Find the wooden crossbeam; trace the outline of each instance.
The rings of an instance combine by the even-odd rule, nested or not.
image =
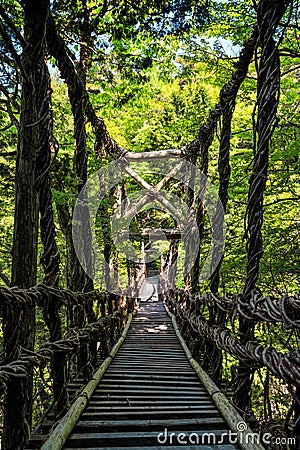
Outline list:
[[[129,237],[134,239],[141,240],[145,237],[152,235],[154,237],[156,233],[157,235],[164,234],[166,238],[166,239],[170,240],[177,239],[181,239],[182,230],[178,229],[156,229],[146,228],[139,231],[129,231],[128,236],[129,234]]]
[[[141,162],[148,160],[155,160],[173,158],[178,158],[182,155],[182,151],[180,150],[174,149],[170,149],[168,150],[164,150],[148,152],[128,152],[124,155],[125,157],[128,161]]]

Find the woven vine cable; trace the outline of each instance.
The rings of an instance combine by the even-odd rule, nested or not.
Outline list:
[[[223,296],[211,293],[202,295],[198,294],[191,294],[190,292],[177,289],[173,285],[168,287],[171,293],[180,298],[181,296],[181,302],[185,302],[187,297],[193,311],[198,311],[202,307],[207,307],[213,303],[220,311],[227,313],[227,319],[231,321],[237,317],[237,313],[241,314],[249,321],[254,321],[276,323],[283,323],[287,329],[296,329],[300,328],[300,293],[292,295],[286,294],[278,298],[271,296],[263,296],[258,292],[252,292],[250,300],[246,303],[242,294],[227,294]]]
[[[257,6],[257,17],[258,41],[261,51],[258,67],[257,94],[257,116],[256,131],[258,138],[256,147],[254,151],[254,159],[252,173],[249,182],[247,209],[247,269],[245,285],[243,294],[245,302],[249,302],[253,290],[255,289],[259,274],[260,261],[263,255],[262,225],[263,221],[263,200],[268,172],[269,152],[269,145],[274,128],[279,100],[280,86],[280,62],[279,53],[274,40],[274,34],[291,0],[284,1],[280,0],[261,0]],[[244,365],[243,361],[240,361],[235,384],[234,402],[239,408],[252,414],[251,407],[251,387],[255,371]],[[240,323],[239,327],[242,343],[254,338],[254,324],[240,315]]]
[[[183,321],[188,323],[198,335],[208,337],[221,349],[240,360],[249,367],[253,368],[266,367],[277,377],[282,379],[290,385],[300,386],[300,351],[289,352],[285,354],[278,352],[273,347],[265,347],[254,341],[249,341],[243,344],[237,336],[233,335],[230,330],[218,325],[209,326],[206,320],[191,312],[181,304],[174,299],[172,295],[168,295],[167,300],[168,304],[174,308],[178,317]]]
[[[220,103],[222,115],[219,156],[218,163],[219,179],[220,181],[218,194],[225,213],[226,211],[228,196],[228,191],[230,176],[230,153],[231,131],[231,124],[233,115],[235,108],[237,95],[241,85],[245,79],[257,45],[258,33],[257,27],[255,27],[249,40],[245,43],[235,67],[237,67],[230,81],[221,89],[220,96]],[[214,261],[220,261],[211,278],[211,292],[218,292],[220,277],[221,257],[223,246],[219,243],[224,241],[223,232],[223,213],[219,207],[212,220],[213,236],[214,242],[212,256],[212,266],[214,266]]]
[[[0,288],[0,305],[1,311],[5,305],[5,310],[14,315],[22,317],[22,309],[27,305],[36,304],[42,308],[49,330],[51,330],[53,316],[48,315],[49,309],[54,303],[59,307],[63,305],[67,307],[74,306],[78,306],[82,309],[85,326],[80,329],[75,327],[70,329],[64,338],[42,344],[37,351],[33,352],[23,348],[18,344],[17,329],[11,330],[11,347],[9,341],[7,346],[9,353],[15,355],[14,360],[8,364],[2,364],[0,367],[0,382],[2,386],[0,389],[5,390],[5,386],[11,377],[28,376],[27,369],[32,366],[44,367],[56,354],[64,354],[69,356],[73,353],[78,351],[83,345],[91,342],[97,332],[104,347],[108,349],[114,339],[115,331],[120,332],[126,316],[127,306],[119,306],[112,314],[98,319],[91,310],[91,301],[102,299],[104,301],[108,300],[106,295],[93,292],[85,294],[79,293],[74,293],[70,291],[44,285],[40,285],[27,290]],[[92,319],[94,322],[90,323]]]

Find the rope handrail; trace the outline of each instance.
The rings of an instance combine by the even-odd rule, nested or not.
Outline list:
[[[209,326],[204,319],[191,312],[168,296],[167,299],[168,303],[174,307],[177,315],[181,320],[188,321],[193,330],[201,335],[205,335],[212,339],[219,348],[238,358],[251,367],[257,368],[265,366],[277,377],[281,378],[290,385],[300,386],[300,351],[296,351],[287,353],[281,353],[270,347],[265,347],[258,343],[249,341],[243,346],[238,337],[231,334],[230,330],[224,327],[217,325]]]
[[[250,321],[258,321],[274,323],[283,323],[286,328],[300,328],[300,293],[295,293],[294,295],[286,294],[278,298],[271,296],[263,296],[261,293],[253,291],[249,303],[244,302],[242,294],[232,294],[228,293],[223,296],[210,293],[193,295],[186,291],[180,290],[172,287],[172,292],[180,296],[187,297],[189,302],[196,308],[202,306],[208,306],[213,303],[220,311],[230,314],[235,317],[237,312]]]
[[[109,353],[119,338],[130,314],[134,308],[136,300],[129,295],[127,297],[106,292],[92,291],[87,293],[75,292],[65,289],[40,284],[29,289],[9,288],[0,288],[0,315],[3,320],[4,332],[6,336],[4,351],[0,357],[0,394],[7,397],[11,384],[19,379],[25,381],[25,388],[20,401],[20,406],[24,412],[21,419],[25,423],[22,427],[22,441],[27,443],[29,435],[28,417],[25,413],[25,401],[28,396],[36,396],[26,386],[30,385],[29,380],[34,379],[38,397],[40,386],[44,386],[41,392],[47,395],[43,397],[40,413],[44,415],[51,411],[55,417],[60,417],[68,409],[69,395],[67,384],[79,375],[83,377],[84,384],[90,380],[99,363],[99,359],[105,358]],[[39,309],[42,313],[42,317],[50,336],[45,343],[35,342],[38,348],[33,351],[23,347],[19,331],[21,326],[27,326],[22,319],[24,310],[28,306]],[[135,293],[141,281],[139,277]],[[127,294],[132,294],[132,286],[130,289]],[[19,326],[12,326],[18,322]]]
[[[269,389],[269,376],[272,375],[281,380],[282,390],[290,395],[291,403],[288,408],[285,429],[288,436],[298,436],[297,421],[294,421],[290,429],[290,418],[297,417],[300,387],[300,352],[299,348],[285,352],[281,352],[271,346],[265,346],[258,342],[256,338],[248,338],[235,332],[237,320],[242,317],[241,306],[243,302],[243,296],[226,294],[225,298],[214,294],[198,295],[193,295],[188,291],[164,285],[164,277],[161,277],[162,291],[164,292],[165,302],[175,315],[185,338],[192,351],[194,357],[217,384],[223,381],[230,382],[234,393],[232,400],[235,406],[238,406],[237,397],[239,389],[243,388],[243,378],[233,370],[237,365],[232,365],[231,378],[215,371],[217,361],[223,368],[224,354],[230,355],[237,362],[245,368],[245,374],[252,376],[257,369],[266,369],[266,384],[263,389]],[[256,320],[256,323],[264,322],[283,323],[285,327],[291,329],[298,328],[299,308],[299,294],[291,295],[285,295],[279,298],[263,297],[259,292],[253,292],[249,302],[247,311],[249,323]],[[259,425],[250,410],[240,408],[241,413],[253,424]],[[211,322],[207,312],[214,309],[216,320]],[[213,356],[207,359],[207,353]],[[216,359],[220,356],[220,361]]]
[[[105,333],[106,329],[110,329],[118,325],[122,319],[122,317],[119,310],[111,315],[100,319],[96,322],[88,325],[81,329],[72,328],[66,334],[65,339],[53,342],[46,342],[39,347],[36,351],[30,351],[19,346],[19,358],[7,364],[0,361],[0,392],[4,391],[10,376],[11,377],[27,376],[29,366],[43,367],[50,361],[54,353],[60,352],[71,355],[73,353],[78,351],[83,344],[89,343],[95,331],[102,333],[102,337],[109,333]]]

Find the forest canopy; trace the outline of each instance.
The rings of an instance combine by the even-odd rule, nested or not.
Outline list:
[[[61,285],[76,288],[68,277],[68,250],[65,243],[66,223],[71,216],[78,185],[101,164],[98,155],[111,154],[110,142],[100,137],[95,128],[96,115],[103,118],[108,131],[116,143],[130,151],[147,151],[182,147],[195,139],[199,128],[218,101],[220,89],[230,78],[243,45],[249,39],[256,20],[258,5],[249,1],[213,1],[200,3],[191,1],[131,2],[55,1],[45,6],[47,25],[46,38],[44,42],[52,93],[46,100],[51,103],[52,116],[50,121],[51,171],[57,241],[61,256]],[[264,254],[261,264],[259,287],[265,294],[297,291],[299,276],[299,220],[298,207],[299,199],[298,122],[297,79],[299,68],[298,4],[290,4],[276,29],[275,40],[280,53],[281,73],[280,101],[270,149],[269,169],[264,204],[265,211],[263,228]],[[1,277],[6,284],[10,284],[14,200],[17,135],[20,128],[21,92],[22,80],[26,80],[26,62],[25,50],[31,37],[24,21],[28,12],[28,21],[35,2],[6,1],[1,7],[1,140],[1,173],[3,180],[1,187]],[[241,290],[245,279],[246,251],[244,220],[246,209],[248,184],[255,145],[255,119],[257,112],[255,97],[259,48],[238,94],[232,122],[231,145],[231,178],[229,184],[229,201],[226,213],[227,231],[226,247],[221,271],[222,289],[236,292]],[[217,160],[220,136],[217,130],[209,156],[209,178],[218,186]],[[81,139],[77,137],[73,118],[81,109]],[[203,244],[204,254],[210,244]],[[82,87],[75,86],[79,79]],[[38,266],[40,280],[42,275]]]

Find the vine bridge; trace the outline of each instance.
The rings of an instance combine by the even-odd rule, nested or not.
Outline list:
[[[200,312],[208,303],[223,315],[230,317],[238,312],[249,320],[282,321],[287,327],[299,327],[299,298],[286,296],[278,300],[253,295],[250,305],[245,308],[241,296],[221,297],[212,295],[200,296],[166,286],[166,268],[158,274],[155,266],[151,263],[134,267],[132,289],[136,289],[136,298],[97,293],[75,294],[69,291],[40,285],[27,290],[0,289],[1,303],[12,323],[22,319],[22,309],[27,303],[41,308],[50,339],[34,352],[26,351],[18,340],[17,328],[10,328],[10,349],[15,352],[15,359],[1,367],[1,384],[5,397],[4,441],[7,449],[25,448],[56,449],[114,449],[129,448],[133,449],[182,448],[195,449],[200,445],[207,450],[260,449],[265,448],[244,421],[250,417],[237,410],[224,394],[220,365],[222,350],[239,359],[248,372],[241,372],[235,383],[236,395],[245,379],[259,367],[265,367],[290,386],[292,396],[296,399],[300,382],[299,353],[283,354],[251,342],[244,344],[227,328],[217,323],[210,325]],[[52,403],[28,441],[28,400],[31,394],[30,377],[34,380],[35,395],[46,393],[45,386],[51,391]],[[62,339],[63,311],[72,313],[74,320]],[[31,369],[35,367],[42,371],[50,363],[50,378],[39,385],[39,374]],[[15,432],[11,433],[12,425],[6,428],[6,422],[14,414]],[[294,400],[291,407],[291,414],[298,411]],[[297,419],[293,431],[295,443],[297,436]],[[98,318],[92,307],[98,305]],[[54,305],[59,305],[59,314]],[[228,394],[232,395],[233,384]],[[187,339],[188,348],[182,335]]]
[[[146,229],[124,236],[129,244],[132,238],[140,243],[146,256],[128,266],[128,285],[125,291],[77,293],[55,287],[48,282],[28,289],[0,288],[0,303],[2,312],[5,360],[0,369],[0,385],[4,396],[3,445],[5,450],[30,449],[127,449],[186,448],[191,450],[203,446],[206,450],[263,449],[264,435],[251,409],[251,387],[256,371],[263,368],[287,386],[291,404],[287,424],[284,440],[299,449],[300,427],[300,354],[298,350],[283,353],[255,342],[254,325],[260,322],[283,324],[287,329],[298,330],[300,322],[299,311],[299,296],[286,295],[278,299],[263,296],[253,288],[253,271],[249,270],[243,294],[220,296],[218,292],[224,218],[224,210],[216,205],[212,226],[213,243],[211,266],[211,293],[200,296],[195,289],[195,278],[199,280],[199,261],[194,262],[186,276],[184,290],[176,289],[176,273],[178,261],[178,241],[186,231],[184,267],[190,255],[196,254],[195,228],[191,220],[162,193],[162,188],[178,173],[196,172],[189,166],[185,167],[181,151],[170,150],[137,154],[125,154],[116,162],[145,190],[137,205],[118,214],[127,222],[150,200],[156,199],[176,220],[177,227],[169,230]],[[130,162],[176,158],[181,156],[179,163],[156,185],[150,185],[130,166]],[[144,241],[162,232],[169,241],[169,248],[165,259],[148,259]],[[50,339],[43,343],[33,341],[28,344],[36,308],[40,310]],[[91,243],[83,226],[83,263],[87,273]],[[236,373],[225,377],[223,361],[229,356],[238,360]],[[84,224],[88,199],[84,196],[80,198],[83,217],[76,216],[75,223]],[[41,404],[42,416],[35,417],[35,403]],[[203,220],[195,224],[203,238]],[[207,183],[202,180],[198,186],[207,190]],[[119,237],[122,242],[124,229],[119,228]],[[188,178],[187,186],[191,188],[194,179]],[[104,183],[97,173],[97,185]],[[239,333],[234,329],[238,318]],[[203,210],[206,205],[200,195]],[[268,395],[268,384],[263,395]]]
[[[253,382],[260,377],[265,416],[272,417],[271,396],[278,387],[284,389],[286,420],[279,432],[291,449],[300,450],[300,353],[299,349],[300,295],[264,296],[256,289],[264,250],[262,228],[264,213],[263,203],[268,175],[269,149],[272,135],[279,122],[277,115],[280,93],[280,50],[287,15],[293,18],[292,0],[260,0],[253,3],[256,17],[249,37],[234,64],[232,76],[222,88],[216,105],[207,115],[193,141],[180,149],[159,151],[153,146],[153,152],[135,154],[122,148],[111,137],[90,96],[85,69],[89,69],[93,51],[85,37],[79,38],[85,49],[77,53],[90,55],[79,64],[70,44],[51,11],[53,2],[16,2],[19,16],[14,24],[10,16],[14,3],[9,2],[8,14],[1,5],[1,34],[7,42],[3,52],[9,51],[22,81],[22,95],[16,87],[16,99],[7,91],[13,102],[5,107],[18,133],[11,281],[1,277],[8,287],[0,287],[0,307],[3,347],[0,366],[1,422],[1,446],[4,450],[43,449],[165,449],[194,448],[229,450],[240,448],[247,450],[276,449],[270,436],[270,429],[262,429],[253,411]],[[96,165],[100,166],[105,160],[116,162],[147,193],[139,199],[139,208],[154,197],[175,219],[174,230],[163,230],[170,244],[164,260],[156,266],[147,261],[129,262],[124,258],[127,290],[110,290],[110,269],[119,263],[111,237],[109,200],[118,201],[128,223],[140,209],[126,209],[126,187],[123,181],[107,186],[97,171],[98,188],[109,193],[100,212],[101,243],[106,265],[102,272],[106,292],[95,291],[90,269],[94,253],[90,245],[92,231],[84,197],[79,247],[85,249],[82,266],[77,260],[72,233],[73,200],[84,191],[89,172]],[[220,294],[220,272],[223,259],[223,225],[229,196],[232,120],[239,90],[247,75],[251,64],[255,67],[257,84],[256,98],[244,95],[241,102],[253,102],[253,142],[245,144],[251,168],[245,212],[246,257],[247,262],[242,292],[238,294]],[[51,77],[46,63],[51,55],[67,88],[72,113],[74,160],[68,155],[62,174],[70,183],[53,209],[51,173],[59,145],[53,135],[53,110],[51,102]],[[209,150],[218,131],[219,137],[218,174],[213,176],[218,182],[219,205],[212,217],[212,260],[215,264],[209,275],[209,294],[199,294],[201,257],[196,250],[194,229],[198,230],[200,247],[206,232],[205,201],[208,190]],[[184,216],[180,204],[174,204],[162,194],[162,188],[182,171],[183,161],[200,170],[205,177],[200,184],[178,182],[176,188],[196,217],[196,223],[190,223],[188,215]],[[181,158],[178,166],[165,174],[161,182],[151,185],[132,169],[130,162],[143,162],[147,159]],[[177,223],[183,223],[187,230],[186,254],[196,257],[183,281],[184,289],[176,288],[176,264],[178,260],[178,242],[182,232]],[[56,237],[57,222],[61,227],[65,248],[66,284],[73,290],[58,288],[61,270],[60,255]],[[286,334],[278,336],[275,348],[270,345],[271,340],[257,343],[257,326],[269,337],[271,325]],[[88,167],[87,122],[94,137],[95,161]],[[43,283],[36,285],[37,271],[38,235],[42,252]],[[144,230],[131,238],[144,242],[151,230]],[[11,68],[5,75],[11,84]],[[110,171],[111,178],[115,177],[116,165]],[[74,24],[74,30],[82,21],[78,19]],[[87,23],[86,29],[97,35]],[[110,2],[103,2],[108,12]],[[24,20],[24,30],[18,28]]]
[[[133,320],[124,342],[105,372],[101,372],[101,380],[91,395],[89,402],[65,443],[64,448],[143,448],[155,448],[164,442],[173,448],[180,444],[180,440],[176,443],[176,437],[181,433],[186,433],[186,442],[191,433],[191,443],[204,442],[207,449],[217,448],[231,450],[239,448],[228,443],[229,427],[217,408],[208,392],[190,365],[186,354],[177,339],[176,334],[162,301],[158,299],[157,286],[153,285],[155,292],[147,300],[140,303],[137,314]],[[62,436],[66,436],[65,427],[71,432],[70,424],[62,419],[43,445],[42,435],[32,436],[28,448],[57,448],[62,442]],[[69,391],[80,389],[80,381],[69,385]],[[49,422],[41,428],[46,434],[54,423]],[[237,420],[232,408],[224,416]],[[204,434],[215,432],[215,442],[211,438]],[[68,417],[74,423],[73,412],[76,418],[76,408]],[[224,443],[216,447],[209,445],[217,442]],[[166,436],[166,429],[168,434],[173,433],[173,437]],[[215,388],[215,394],[220,392]],[[213,382],[209,387],[213,389]],[[192,445],[185,448],[194,448]]]
[[[144,241],[163,231],[146,229],[130,234],[130,238],[139,241],[146,255],[129,267],[127,289],[118,293],[93,291],[85,293],[76,293],[45,284],[28,289],[0,288],[0,302],[2,313],[6,360],[0,368],[0,383],[4,397],[3,446],[6,450],[27,449],[129,449],[186,448],[191,450],[203,446],[206,450],[264,449],[264,434],[259,428],[251,408],[251,387],[256,370],[263,368],[286,384],[291,401],[288,417],[293,419],[293,426],[288,425],[285,431],[285,441],[299,449],[300,425],[300,351],[282,353],[271,347],[265,347],[254,340],[253,325],[260,322],[283,324],[287,329],[298,330],[300,321],[299,312],[299,296],[286,295],[278,299],[263,296],[254,290],[238,295],[221,296],[212,289],[210,294],[200,295],[193,289],[176,289],[176,268],[178,256],[178,243],[184,228],[194,231],[190,222],[160,191],[183,167],[182,161],[155,186],[150,185],[130,167],[130,160],[179,158],[180,154],[174,150],[137,155],[133,154],[121,158],[122,167],[146,192],[139,201],[141,207],[150,199],[156,198],[169,213],[176,216],[178,228],[165,230],[164,235],[169,241],[169,249],[165,260],[148,259]],[[40,311],[49,334],[48,342],[32,342],[32,350],[23,346],[24,335],[30,335],[30,321],[26,322],[30,309],[33,313],[37,307]],[[213,257],[220,256],[223,216],[214,215],[213,236],[219,238],[213,247]],[[224,372],[223,360],[229,356],[238,360],[237,371],[231,378]],[[195,238],[185,241],[186,252],[192,254]],[[33,405],[41,403],[43,414],[36,418]],[[122,214],[128,220],[139,210],[135,207]],[[195,265],[187,275],[193,287]],[[238,335],[234,327],[238,318],[240,326]],[[265,396],[270,386],[265,385]]]

